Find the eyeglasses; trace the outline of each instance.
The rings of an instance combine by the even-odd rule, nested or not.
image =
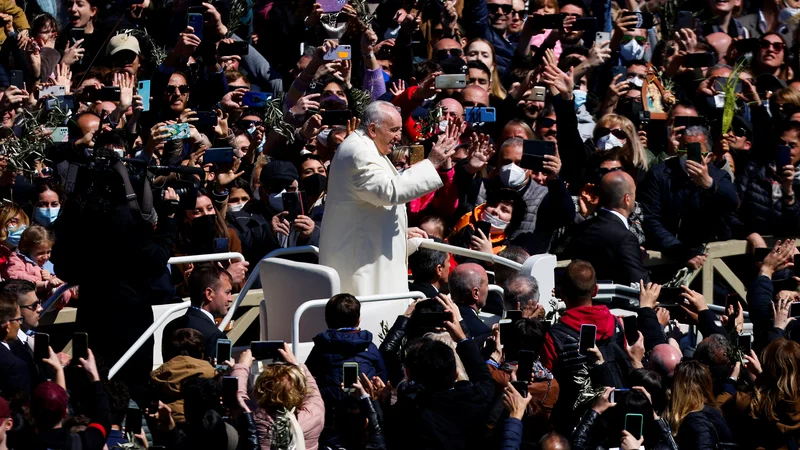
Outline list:
[[[762,50],[767,50],[771,47],[774,51],[778,52],[782,52],[785,48],[786,47],[784,43],[780,42],[773,42],[766,40],[762,40],[759,45]]]
[[[22,317],[20,317],[13,319],[9,319],[8,322],[9,323],[17,322],[22,323],[22,322],[24,319],[24,317],[20,316]]]
[[[538,127],[543,128],[549,128],[553,127],[557,123],[555,119],[550,118],[546,117],[542,117],[537,120],[537,123]]]
[[[645,36],[641,36],[623,35],[621,42],[623,44],[630,42],[632,40],[634,40],[641,45],[643,45],[646,43],[647,39]]]
[[[165,93],[170,93],[168,94],[174,93],[176,89],[178,90],[180,94],[185,94],[189,92],[189,86],[187,85],[167,85],[165,89]]]
[[[41,301],[38,301],[29,305],[20,306],[21,309],[27,309],[33,312],[34,312],[39,308],[42,303]]]
[[[511,5],[491,4],[486,4],[490,14],[509,14],[513,11],[513,7]]]
[[[621,129],[617,128],[611,129],[599,127],[598,130],[598,136],[601,137],[611,134],[621,140],[626,140],[628,137],[625,132]]]
[[[463,53],[463,49],[454,48],[449,49],[440,49],[436,51],[437,59],[442,60],[447,59],[450,57],[457,58],[461,57]]]
[[[513,16],[517,16],[524,20],[528,15],[528,14],[527,10],[513,10],[513,8],[510,15]]]

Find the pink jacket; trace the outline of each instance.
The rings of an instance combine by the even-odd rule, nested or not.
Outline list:
[[[306,379],[309,390],[301,408],[297,413],[297,420],[304,434],[305,446],[307,450],[318,450],[319,446],[318,440],[324,425],[325,410],[324,403],[315,380],[305,365],[300,364]],[[271,435],[274,418],[265,410],[258,408],[254,413],[254,418],[261,450],[270,450],[272,434]],[[248,398],[247,386],[249,373],[249,368],[240,364],[236,364],[231,375],[238,377],[239,387],[239,393]]]
[[[436,211],[439,216],[446,218],[452,215],[456,210],[458,206],[458,186],[453,182],[455,173],[455,167],[452,167],[448,172],[438,172],[444,185],[435,191],[424,195],[410,202],[410,206],[409,223],[417,223],[425,211],[429,207]]]
[[[18,252],[12,252],[7,263],[2,270],[2,276],[6,279],[17,279],[29,281],[34,283],[43,281],[42,276],[42,269],[35,263],[23,257]]]

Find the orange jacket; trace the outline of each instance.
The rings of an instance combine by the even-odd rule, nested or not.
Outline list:
[[[467,213],[457,221],[453,229],[453,233],[455,233],[467,226],[471,226],[474,231],[476,222],[481,220],[480,218],[487,204],[481,204],[475,208],[472,212]],[[494,254],[497,254],[506,248],[507,244],[506,232],[502,231],[500,232],[491,232],[490,239],[492,243]]]

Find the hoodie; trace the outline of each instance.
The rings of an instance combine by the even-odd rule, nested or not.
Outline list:
[[[151,381],[156,390],[158,399],[169,406],[172,412],[173,419],[178,423],[185,421],[184,415],[183,396],[181,392],[181,384],[184,380],[196,376],[204,378],[213,378],[216,372],[214,367],[207,361],[181,355],[173,358],[151,372]]]
[[[616,319],[604,305],[590,305],[569,309],[563,314],[559,320],[563,324],[579,333],[582,324],[592,324],[597,327],[596,340],[598,342],[607,341],[613,337],[616,323]],[[558,358],[553,341],[552,335],[548,332],[541,354],[540,361],[545,368],[552,371]]]

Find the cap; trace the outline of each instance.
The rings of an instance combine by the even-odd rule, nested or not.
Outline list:
[[[113,55],[121,51],[131,51],[138,55],[141,54],[140,46],[136,37],[125,33],[121,33],[112,37],[108,44],[108,55]]]
[[[265,185],[273,181],[280,180],[286,181],[291,183],[299,178],[295,165],[287,161],[279,160],[272,160],[263,168],[260,177],[260,182]]]
[[[0,419],[4,419],[10,417],[11,411],[10,413],[10,408],[7,401],[4,398],[0,397]]]
[[[744,135],[748,140],[752,140],[753,134],[753,126],[751,122],[739,115],[734,115],[732,122],[732,128],[734,132],[738,137]]]
[[[756,80],[756,87],[757,91],[761,94],[771,91],[773,92],[787,87],[786,83],[773,75],[765,73],[758,76]]]
[[[32,395],[31,402],[31,408],[35,417],[37,412],[46,412],[52,414],[58,414],[62,415],[66,412],[68,404],[68,399],[66,391],[56,383],[47,381],[39,384],[35,389]]]

